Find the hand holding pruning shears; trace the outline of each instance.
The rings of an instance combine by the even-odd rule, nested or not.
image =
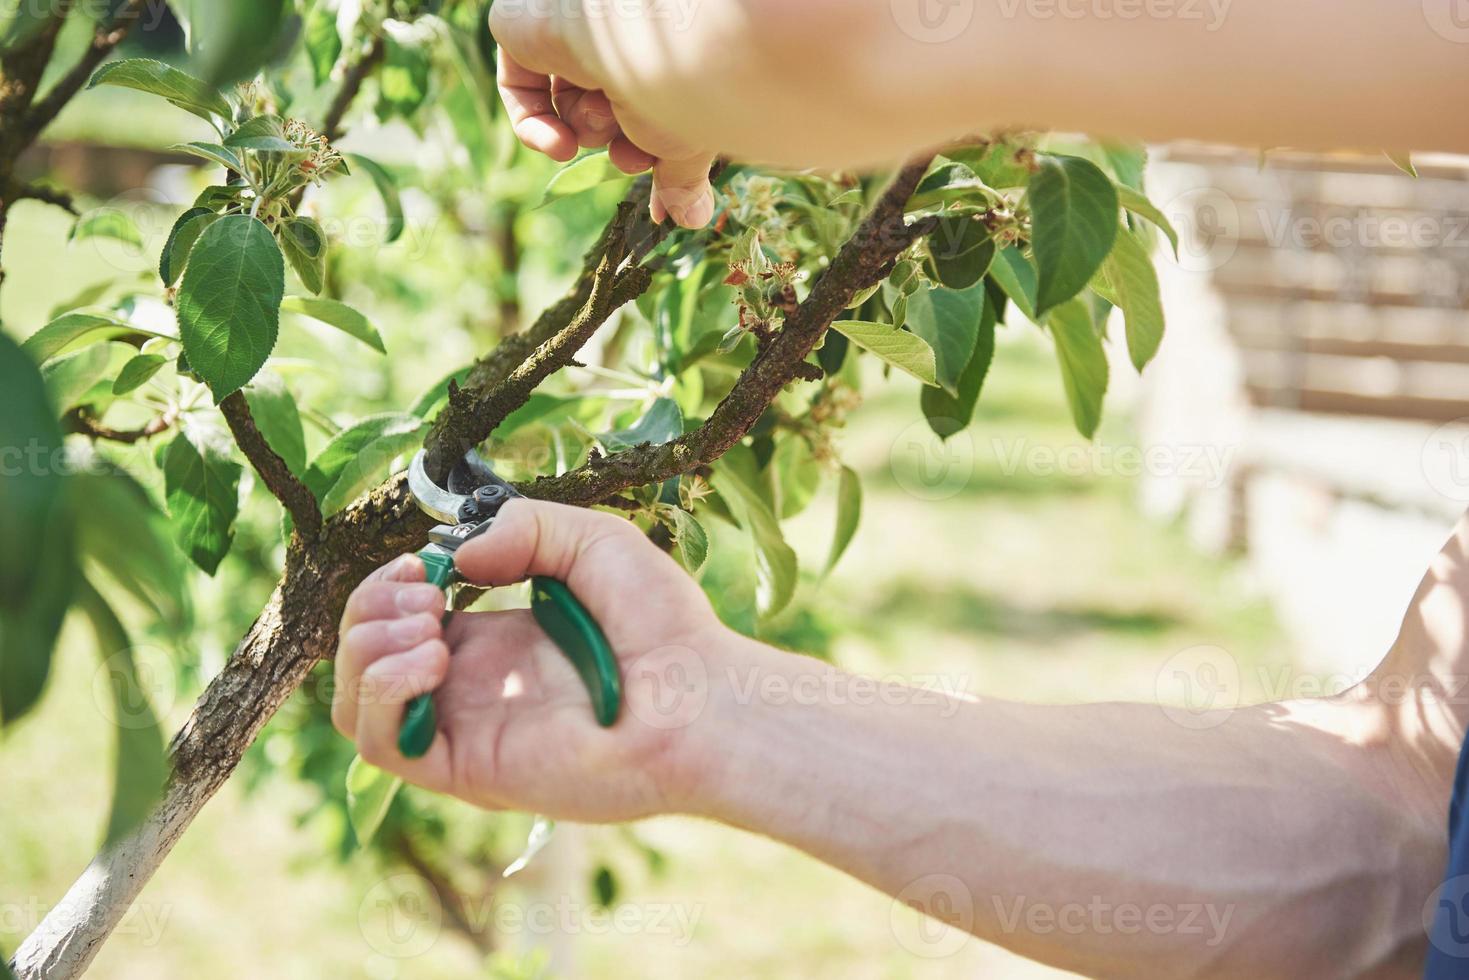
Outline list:
[[[482,807],[540,812],[557,818],[593,821],[629,819],[668,807],[681,727],[658,724],[668,665],[682,666],[730,640],[698,585],[625,517],[508,496],[494,505],[493,521],[446,525],[437,533],[450,555],[405,556],[372,574],[350,597],[342,620],[333,720],[368,762],[423,787],[455,795]],[[542,576],[564,586],[568,595],[540,599],[543,608],[444,616],[445,594],[437,585],[451,564],[463,580],[481,586],[502,586]],[[592,655],[582,658],[565,636],[553,640],[542,623],[549,617],[576,624],[579,606],[606,640],[604,661],[591,635],[576,628]],[[432,737],[423,756],[412,759],[399,748],[409,702],[431,692],[435,724],[410,725],[405,740],[411,750],[425,730]],[[472,497],[482,464],[467,462],[440,492]],[[621,680],[621,711],[607,694],[614,677]]]

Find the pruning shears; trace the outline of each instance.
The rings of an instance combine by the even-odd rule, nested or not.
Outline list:
[[[427,475],[424,452],[420,451],[411,463],[407,482],[421,510],[443,523],[429,531],[430,543],[417,554],[426,568],[428,582],[450,593],[444,621],[453,615],[455,590],[463,582],[455,567],[455,554],[464,544],[489,530],[505,503],[522,495],[500,478],[474,450],[467,453],[452,469],[443,488]],[[597,622],[563,582],[547,577],[532,578],[532,611],[536,621],[572,663],[588,691],[596,721],[605,728],[616,722],[621,705],[621,679],[612,649]],[[399,734],[398,747],[406,758],[420,758],[430,750],[437,728],[437,717],[432,695],[424,694],[409,703]]]

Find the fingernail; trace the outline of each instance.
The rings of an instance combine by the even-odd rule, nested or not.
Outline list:
[[[668,213],[679,226],[687,228],[703,228],[713,216],[714,204],[712,193],[706,189],[696,199],[690,200],[691,194],[687,189],[667,192],[661,197]]]
[[[411,562],[418,560],[416,556],[412,554],[403,554],[389,563],[384,571],[385,574],[390,576],[405,570]]]
[[[599,132],[604,132],[613,127],[616,121],[613,116],[598,112],[589,111],[584,114],[585,121],[590,128]]]
[[[390,637],[398,643],[415,643],[432,637],[438,629],[438,623],[429,615],[417,615],[390,624],[388,628]]]
[[[429,613],[444,606],[444,596],[435,586],[423,584],[409,586],[399,590],[395,596],[395,604],[400,611],[407,613]]]

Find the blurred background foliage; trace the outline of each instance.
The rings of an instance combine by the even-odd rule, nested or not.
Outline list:
[[[372,846],[360,850],[351,829],[342,777],[353,751],[329,726],[324,664],[264,732],[224,794],[204,811],[95,965],[96,976],[455,976],[968,976],[1017,963],[975,943],[943,961],[917,960],[899,944],[890,902],[793,852],[732,832],[672,818],[621,828],[564,828],[554,847],[521,878],[499,879],[525,839],[529,817],[482,813],[413,790],[399,795]],[[1279,656],[1271,614],[1224,565],[1195,557],[1177,532],[1138,519],[1121,478],[1008,471],[1001,446],[1075,446],[1080,438],[1047,340],[1018,317],[999,330],[994,366],[972,428],[937,451],[919,410],[920,384],[872,358],[849,358],[820,398],[790,396],[747,450],[775,473],[773,500],[802,571],[791,602],[768,609],[757,594],[756,551],[762,544],[714,512],[703,582],[727,622],[781,645],[879,675],[1035,700],[1151,699],[1166,654],[1202,641],[1226,646],[1244,664]],[[366,313],[387,351],[288,311],[268,367],[299,412],[308,460],[354,421],[384,413],[430,414],[447,378],[563,293],[629,184],[592,153],[565,170],[517,146],[493,94],[493,48],[480,2],[228,5],[195,0],[150,8],[118,55],[161,59],[223,84],[270,69],[256,97],[285,116],[321,121],[355,64],[375,59],[338,148],[371,161],[310,190],[301,207],[332,239],[320,293]],[[723,273],[760,230],[768,253],[749,262],[793,261],[809,273],[844,240],[873,186],[850,177],[765,176],[736,168],[723,175],[730,231],[719,243],[675,234],[660,282],[576,368],[549,384],[521,426],[498,433],[497,456],[512,479],[564,468],[674,403],[677,423],[704,415],[754,351]],[[209,169],[164,147],[215,137],[207,123],[138,91],[103,85],[72,101],[22,168],[76,191],[83,222],[37,201],[16,204],[5,237],[0,318],[17,341],[73,307],[104,307],[141,324],[171,317],[154,276],[175,218],[211,181]],[[0,743],[7,804],[0,807],[0,948],[14,948],[95,850],[107,808],[110,746],[119,713],[83,623],[68,621],[46,699]],[[103,581],[162,731],[173,731],[267,598],[284,560],[280,507],[247,473],[232,548],[212,577],[160,552],[142,591]],[[75,384],[116,429],[144,425],[192,384],[169,362],[129,400]],[[392,900],[437,904],[443,934],[410,957],[376,909],[385,887]],[[844,498],[838,458],[862,479],[862,521],[850,552],[823,578]],[[539,932],[495,919],[492,909],[570,900],[574,927]],[[99,450],[157,499],[163,497],[154,441]],[[63,29],[57,65],[86,46],[93,28],[78,16]],[[646,927],[595,929],[594,913],[641,909]],[[868,315],[892,323],[903,282],[869,301]],[[92,215],[125,218],[121,232],[76,233]],[[96,376],[110,381],[135,351],[113,351]],[[934,463],[960,466],[963,477],[935,489]],[[1129,439],[1125,412],[1115,414],[1101,438]],[[194,398],[181,415],[210,415],[209,399]],[[657,909],[672,910],[667,930],[646,925]],[[485,602],[520,604],[514,590],[499,590]],[[1110,172],[1122,184],[1132,175],[1112,157]]]

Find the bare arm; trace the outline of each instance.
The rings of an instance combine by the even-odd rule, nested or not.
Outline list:
[[[1266,148],[1278,146],[1469,152],[1469,124],[1459,106],[1469,86],[1469,25],[1454,20],[1454,0],[807,0],[652,0],[615,5],[504,0],[493,7],[492,24],[510,64],[546,78],[547,95],[527,111],[519,132],[530,145],[565,158],[580,145],[603,145],[612,135],[589,133],[569,101],[562,131],[548,89],[552,76],[605,95],[627,139],[649,151],[641,158],[613,140],[631,169],[658,159],[660,186],[686,192],[683,204],[702,199],[701,170],[714,152],[794,166],[875,164],[970,133],[1012,127],[1085,131],[1097,136],[1160,141],[1192,138]],[[506,101],[525,107],[524,90]],[[689,224],[706,214],[691,208]]]
[[[705,600],[676,566],[621,518],[517,501],[488,535],[461,551],[460,569],[474,581],[502,583],[541,573],[564,578],[606,627],[627,681],[625,715],[611,731],[596,728],[575,674],[524,612],[461,617],[445,637],[455,656],[446,658],[432,609],[437,599],[424,585],[411,561],[361,588],[349,605],[337,667],[338,689],[359,699],[339,701],[334,717],[368,760],[418,783],[489,807],[527,809],[586,822],[667,812],[694,813],[777,838],[974,934],[1036,959],[1100,976],[1240,977],[1411,976],[1426,948],[1420,915],[1444,867],[1447,802],[1467,711],[1460,682],[1466,667],[1467,520],[1428,572],[1393,650],[1370,682],[1338,698],[1264,705],[1200,718],[1145,705],[1033,706],[994,701],[960,702],[873,683],[732,634],[715,621]],[[394,735],[407,697],[437,687],[443,730],[428,758],[410,763],[396,753]],[[400,634],[388,628],[406,619],[418,625]]]

